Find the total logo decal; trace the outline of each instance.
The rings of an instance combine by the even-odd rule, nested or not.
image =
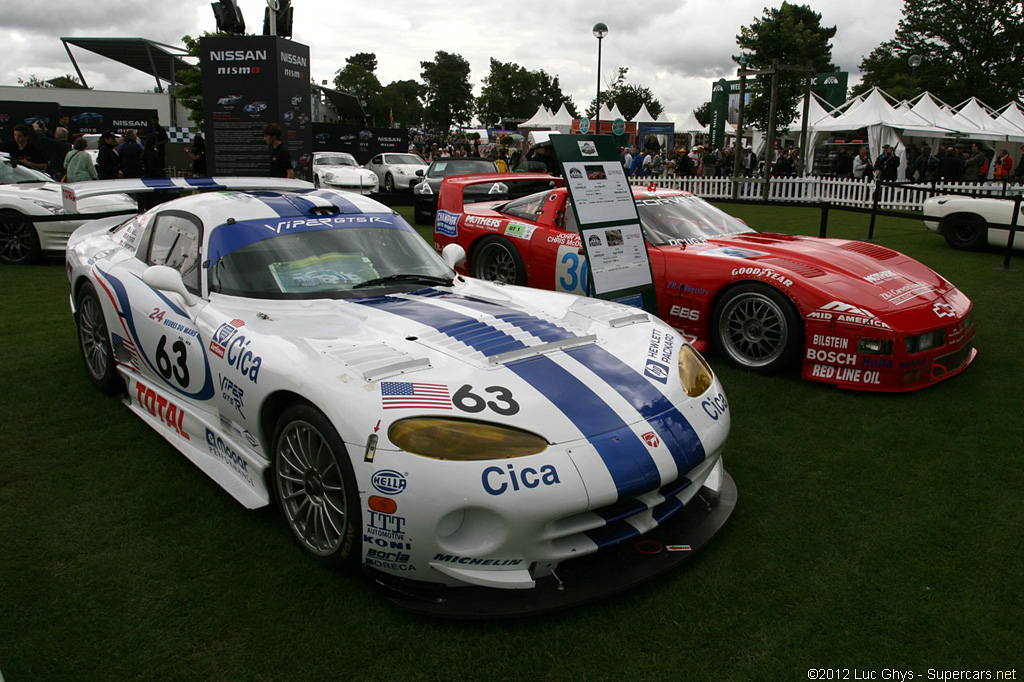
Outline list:
[[[251,342],[246,336],[238,333],[240,327],[245,324],[240,320],[236,319],[228,323],[221,324],[215,332],[209,347],[211,352],[221,358],[226,359],[229,364],[254,383],[258,383],[258,376],[262,363],[262,358],[249,349]]]
[[[834,320],[839,323],[890,330],[890,326],[880,320],[871,312],[840,301],[833,301],[806,315],[809,319]]]
[[[183,425],[185,414],[184,410],[140,381],[136,381],[137,404],[143,407],[153,416],[160,420],[186,440],[191,440],[189,434],[184,430]]]
[[[671,360],[673,356],[675,339],[673,335],[664,333],[656,328],[652,333],[648,348],[646,364],[644,374],[649,377],[663,384],[667,384]]]
[[[505,469],[495,466],[485,468],[482,473],[481,480],[484,490],[491,495],[501,495],[509,491],[517,492],[523,489],[534,489],[540,486],[553,486],[561,483],[556,467],[550,464],[540,466],[538,470],[528,466],[516,471],[513,464],[508,464]]]
[[[938,318],[952,317],[956,317],[956,310],[950,304],[942,302],[938,302],[934,304],[932,309]]]
[[[453,237],[458,237],[458,222],[462,214],[453,213],[443,210],[438,210],[436,214],[434,229],[435,233]]]
[[[239,456],[219,437],[208,428],[205,430],[206,440],[210,454],[223,462],[233,471],[245,480],[250,487],[254,487],[254,481],[248,472],[248,462]]]
[[[775,281],[787,288],[793,285],[792,280],[773,270],[765,268],[736,268],[732,270],[732,277],[751,277],[762,280],[770,280]]]

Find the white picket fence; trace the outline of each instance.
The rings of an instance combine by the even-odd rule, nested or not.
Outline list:
[[[871,209],[875,183],[861,180],[812,177],[774,178],[769,183],[768,201],[803,203],[829,202],[834,205]],[[706,199],[730,199],[733,195],[733,180],[725,177],[699,177],[649,176],[642,178],[631,178],[631,184],[645,187],[653,183],[659,187],[684,190]],[[916,211],[921,209],[924,201],[933,195],[931,183],[921,183],[914,186],[897,187],[883,186],[879,200],[879,208],[883,210]],[[1004,184],[995,182],[977,183],[955,183],[941,182],[934,185],[935,193],[963,192],[997,196],[1004,196]],[[762,182],[745,179],[740,182],[739,199],[755,201],[762,198]],[[1021,193],[1021,185],[1011,185],[1005,188],[1005,196],[1011,196]]]

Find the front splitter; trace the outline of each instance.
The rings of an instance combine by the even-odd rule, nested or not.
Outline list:
[[[722,528],[735,508],[738,496],[734,480],[724,471],[722,486],[717,495],[704,487],[689,503],[686,508],[661,525],[640,537],[594,554],[564,562],[557,568],[557,578],[550,576],[538,580],[535,588],[523,590],[506,590],[473,586],[465,587],[438,586],[395,578],[375,571],[369,571],[373,581],[389,600],[400,608],[416,613],[454,619],[496,619],[520,617],[547,613],[576,606],[624,591],[665,573],[690,558]]]

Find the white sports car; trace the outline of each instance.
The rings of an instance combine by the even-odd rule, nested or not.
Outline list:
[[[0,154],[0,264],[26,264],[36,262],[43,252],[63,251],[70,234],[84,222],[83,217],[69,214],[62,205],[61,185],[45,174],[23,165],[15,165],[7,154]],[[86,199],[79,206],[79,212],[86,214],[116,212],[125,213],[137,211],[136,203],[123,193]],[[65,215],[67,219],[56,220],[52,217]],[[33,220],[33,218],[45,218],[50,220]]]
[[[378,182],[377,175],[371,170],[361,167],[351,154],[343,152],[313,152],[313,184],[318,187],[326,187],[357,192],[364,194],[376,193],[378,189]]]
[[[384,192],[390,193],[409,190],[421,181],[428,167],[424,159],[416,154],[408,153],[382,153],[374,156],[364,166],[377,175]]]
[[[1008,199],[951,195],[931,197],[924,202],[923,209],[926,227],[930,230],[941,233],[952,248],[962,250],[977,250],[987,245],[1005,248],[1009,239],[1009,230],[990,228],[989,224],[1010,227],[1013,216],[1015,201]],[[1022,203],[1013,245],[1014,249],[1024,249],[1024,205]]]
[[[86,369],[97,389],[122,396],[129,408],[247,508],[261,507],[276,499],[296,541],[328,567],[362,567],[401,607],[456,617],[508,616],[560,608],[623,589],[677,565],[714,535],[731,514],[737,492],[721,461],[731,418],[724,390],[700,355],[669,327],[641,310],[608,302],[463,278],[452,267],[466,255],[457,244],[445,248],[442,259],[395,212],[364,196],[310,188],[307,182],[265,179],[283,191],[203,193],[168,202],[130,220],[104,219],[84,225],[70,239],[67,255],[72,307]],[[68,185],[68,205],[91,193],[117,189],[108,182]],[[208,187],[238,188],[245,179],[213,180]]]

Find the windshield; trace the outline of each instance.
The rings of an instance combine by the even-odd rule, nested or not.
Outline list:
[[[354,158],[348,155],[333,155],[329,156],[317,156],[314,161],[315,165],[327,165],[358,166],[354,159]]]
[[[9,157],[3,156],[0,161],[0,184],[30,183],[39,182],[53,182],[52,178],[25,165],[17,165],[16,167]]]
[[[720,210],[697,197],[682,195],[664,197],[636,199],[636,203],[640,219],[649,242],[654,245],[673,245],[704,242],[708,239],[728,235],[755,232],[738,219]]]
[[[405,164],[426,165],[426,163],[420,156],[413,154],[386,154],[384,157],[384,163],[389,164]]]
[[[220,250],[228,251],[210,267],[210,291],[255,298],[338,298],[379,295],[379,287],[403,283],[426,285],[450,283],[454,274],[415,231],[400,219],[393,216],[359,216],[362,226],[343,222],[325,227],[314,227],[253,240],[246,233],[248,228],[242,223],[218,226],[211,237],[211,260]],[[232,249],[229,242],[236,241],[245,245]],[[228,230],[228,237],[217,236],[223,230]]]
[[[483,159],[477,160],[460,160],[456,162],[450,161],[435,161],[428,170],[427,177],[434,178],[440,178],[463,174],[486,173],[492,173],[497,172],[494,162]]]

